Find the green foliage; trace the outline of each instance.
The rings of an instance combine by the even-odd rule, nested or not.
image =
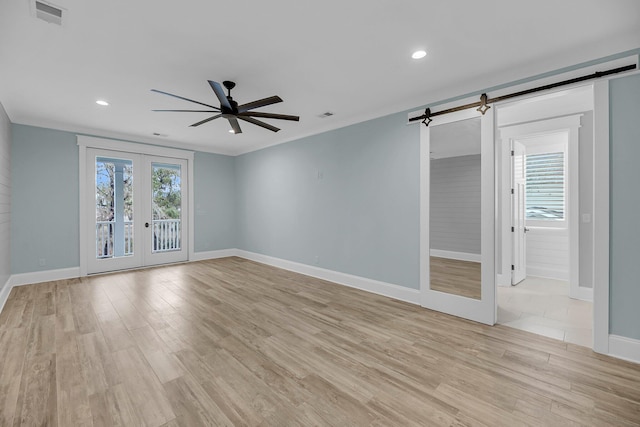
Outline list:
[[[153,219],[179,219],[181,215],[181,183],[180,170],[175,168],[160,166],[154,166],[152,177],[153,201]]]

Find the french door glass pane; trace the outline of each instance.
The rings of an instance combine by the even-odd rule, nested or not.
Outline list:
[[[95,167],[96,224],[95,245],[97,259],[131,256],[134,252],[133,229],[133,164],[132,160],[97,157]]]
[[[181,166],[174,164],[152,163],[151,171],[152,175],[152,225],[153,229],[152,240],[152,253],[163,252],[176,251],[181,249],[181,224],[182,196],[181,173]]]

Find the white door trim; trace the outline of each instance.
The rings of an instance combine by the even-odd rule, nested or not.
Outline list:
[[[610,170],[609,159],[610,155],[609,126],[609,79],[594,83],[594,138],[593,151],[594,165],[593,184],[594,188],[593,207],[593,226],[594,230],[593,251],[593,350],[599,353],[609,354],[609,338],[610,246]]]
[[[86,162],[87,148],[95,148],[139,154],[168,157],[187,160],[187,175],[189,180],[188,191],[188,260],[194,259],[194,214],[193,175],[194,151],[183,150],[138,143],[81,135],[77,135],[77,144],[79,148],[79,207],[80,211],[79,224],[80,276],[87,276],[88,251],[86,231],[89,212],[87,210],[88,202],[86,198],[88,184],[86,179],[87,167]]]

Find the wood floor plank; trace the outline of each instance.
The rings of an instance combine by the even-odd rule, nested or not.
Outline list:
[[[35,302],[30,296],[32,292],[30,291],[31,287],[25,286],[20,287],[14,287],[11,292],[7,301],[11,300],[11,304],[6,303],[0,315],[0,328],[22,328],[26,327],[30,324],[33,313]]]
[[[17,411],[14,420],[13,426],[26,425],[37,425],[58,426],[58,413],[57,406],[59,399],[56,387],[56,357],[55,353],[47,353],[35,355],[28,359],[23,370],[20,392],[20,397],[18,401],[19,413]]]
[[[0,314],[0,425],[119,426],[162,426],[241,425],[254,426],[311,425],[396,426],[640,426],[640,365],[602,356],[585,348],[502,326],[490,327],[277,268],[234,257],[15,287]]]
[[[201,386],[188,374],[163,384],[171,403],[173,411],[177,416],[180,424],[194,426],[203,425],[233,425],[232,423]]]
[[[115,368],[115,364],[111,352],[108,350],[106,342],[100,332],[95,332],[78,336],[77,345],[79,362],[82,368],[84,378],[86,382],[87,392],[88,396],[106,391],[111,386],[121,382],[121,377]]]
[[[68,332],[56,337],[57,372],[59,372],[57,384],[57,395],[58,393],[57,406],[59,423],[61,426],[72,425],[91,425],[92,418],[89,400],[89,389],[80,360],[81,355],[78,345],[78,339],[83,335],[79,335],[74,332]]]
[[[171,411],[171,404],[161,384],[137,347],[130,347],[118,351],[113,354],[116,366],[122,374],[123,381],[128,397],[143,423],[150,426],[159,426],[175,418],[175,414]]]
[[[27,350],[27,345],[28,331],[24,328],[10,328],[6,329],[0,329],[0,363],[2,367],[0,370],[0,425],[5,426],[12,425],[16,410],[19,395],[23,372],[23,367]]]

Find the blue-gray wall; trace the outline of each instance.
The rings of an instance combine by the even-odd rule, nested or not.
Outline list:
[[[196,252],[235,248],[237,244],[236,238],[237,232],[236,217],[235,158],[224,155],[196,152],[194,158],[194,205],[195,209],[194,222],[195,238],[194,247]]]
[[[14,124],[12,128],[12,211],[12,274],[75,267],[79,266],[79,211],[78,150],[75,134],[54,130]],[[39,265],[42,258],[44,265]]]
[[[419,128],[406,125],[406,113],[399,113],[239,156],[236,164],[238,216],[238,244],[240,249],[416,289],[419,285]]]
[[[639,165],[640,158],[640,74],[610,81],[610,101],[611,163],[611,198],[610,273],[611,277],[610,294],[610,330],[613,334],[640,340],[640,255],[640,174]]]
[[[13,124],[11,141],[12,185],[11,243],[11,273],[16,274],[75,267],[79,267],[79,166],[76,134],[44,128]],[[236,247],[235,212],[235,158],[222,155],[196,152],[194,158],[195,252],[232,248]],[[44,259],[44,266],[39,261]]]

